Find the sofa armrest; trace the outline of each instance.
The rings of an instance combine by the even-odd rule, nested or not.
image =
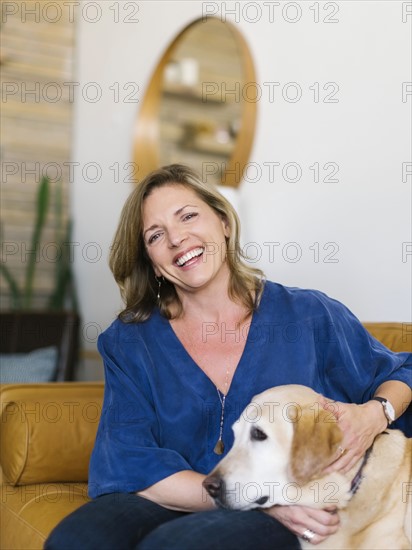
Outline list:
[[[88,478],[88,465],[95,438],[101,411],[104,387],[103,383],[86,383],[66,382],[68,383],[4,385],[0,391],[1,414],[0,421],[0,461],[5,480],[13,485],[52,482],[85,482]]]
[[[394,322],[390,323],[377,322],[373,323],[363,323],[364,327],[368,330],[369,333],[391,350],[397,352],[412,352],[412,323],[398,323]]]

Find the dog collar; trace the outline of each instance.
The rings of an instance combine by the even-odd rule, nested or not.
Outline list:
[[[366,465],[371,453],[373,449],[374,441],[371,446],[366,451],[359,469],[352,481],[350,489],[350,494],[353,496],[358,490],[364,477],[362,473]],[[379,435],[388,435],[388,432],[384,432]]]
[[[365,467],[371,453],[373,447],[373,443],[367,450],[364,456],[363,460],[359,469],[352,481],[351,484],[350,490],[350,494],[353,496],[358,490],[364,477],[362,474],[364,467]]]

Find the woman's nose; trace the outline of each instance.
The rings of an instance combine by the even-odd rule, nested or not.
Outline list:
[[[172,228],[174,229],[169,229],[168,234],[168,236],[169,246],[173,248],[179,246],[186,238],[186,234],[181,230],[177,228]]]

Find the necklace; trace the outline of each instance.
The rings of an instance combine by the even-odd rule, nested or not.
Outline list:
[[[218,388],[216,387],[217,392],[221,406],[221,412],[219,430],[219,437],[214,448],[214,454],[220,455],[224,453],[223,430],[224,423],[225,403],[228,387],[229,373],[230,375],[229,369],[227,369],[226,372],[225,382],[224,387],[225,385],[225,393],[220,392]]]

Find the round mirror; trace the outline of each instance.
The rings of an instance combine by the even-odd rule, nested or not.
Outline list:
[[[177,163],[188,164],[199,172],[203,179],[221,185],[236,187],[240,184],[244,167],[247,163],[253,140],[256,114],[256,81],[252,59],[247,44],[235,26],[215,18],[195,20],[177,36],[166,50],[154,72],[142,104],[135,128],[134,161],[139,168],[136,178],[141,179],[150,171],[166,164]]]

